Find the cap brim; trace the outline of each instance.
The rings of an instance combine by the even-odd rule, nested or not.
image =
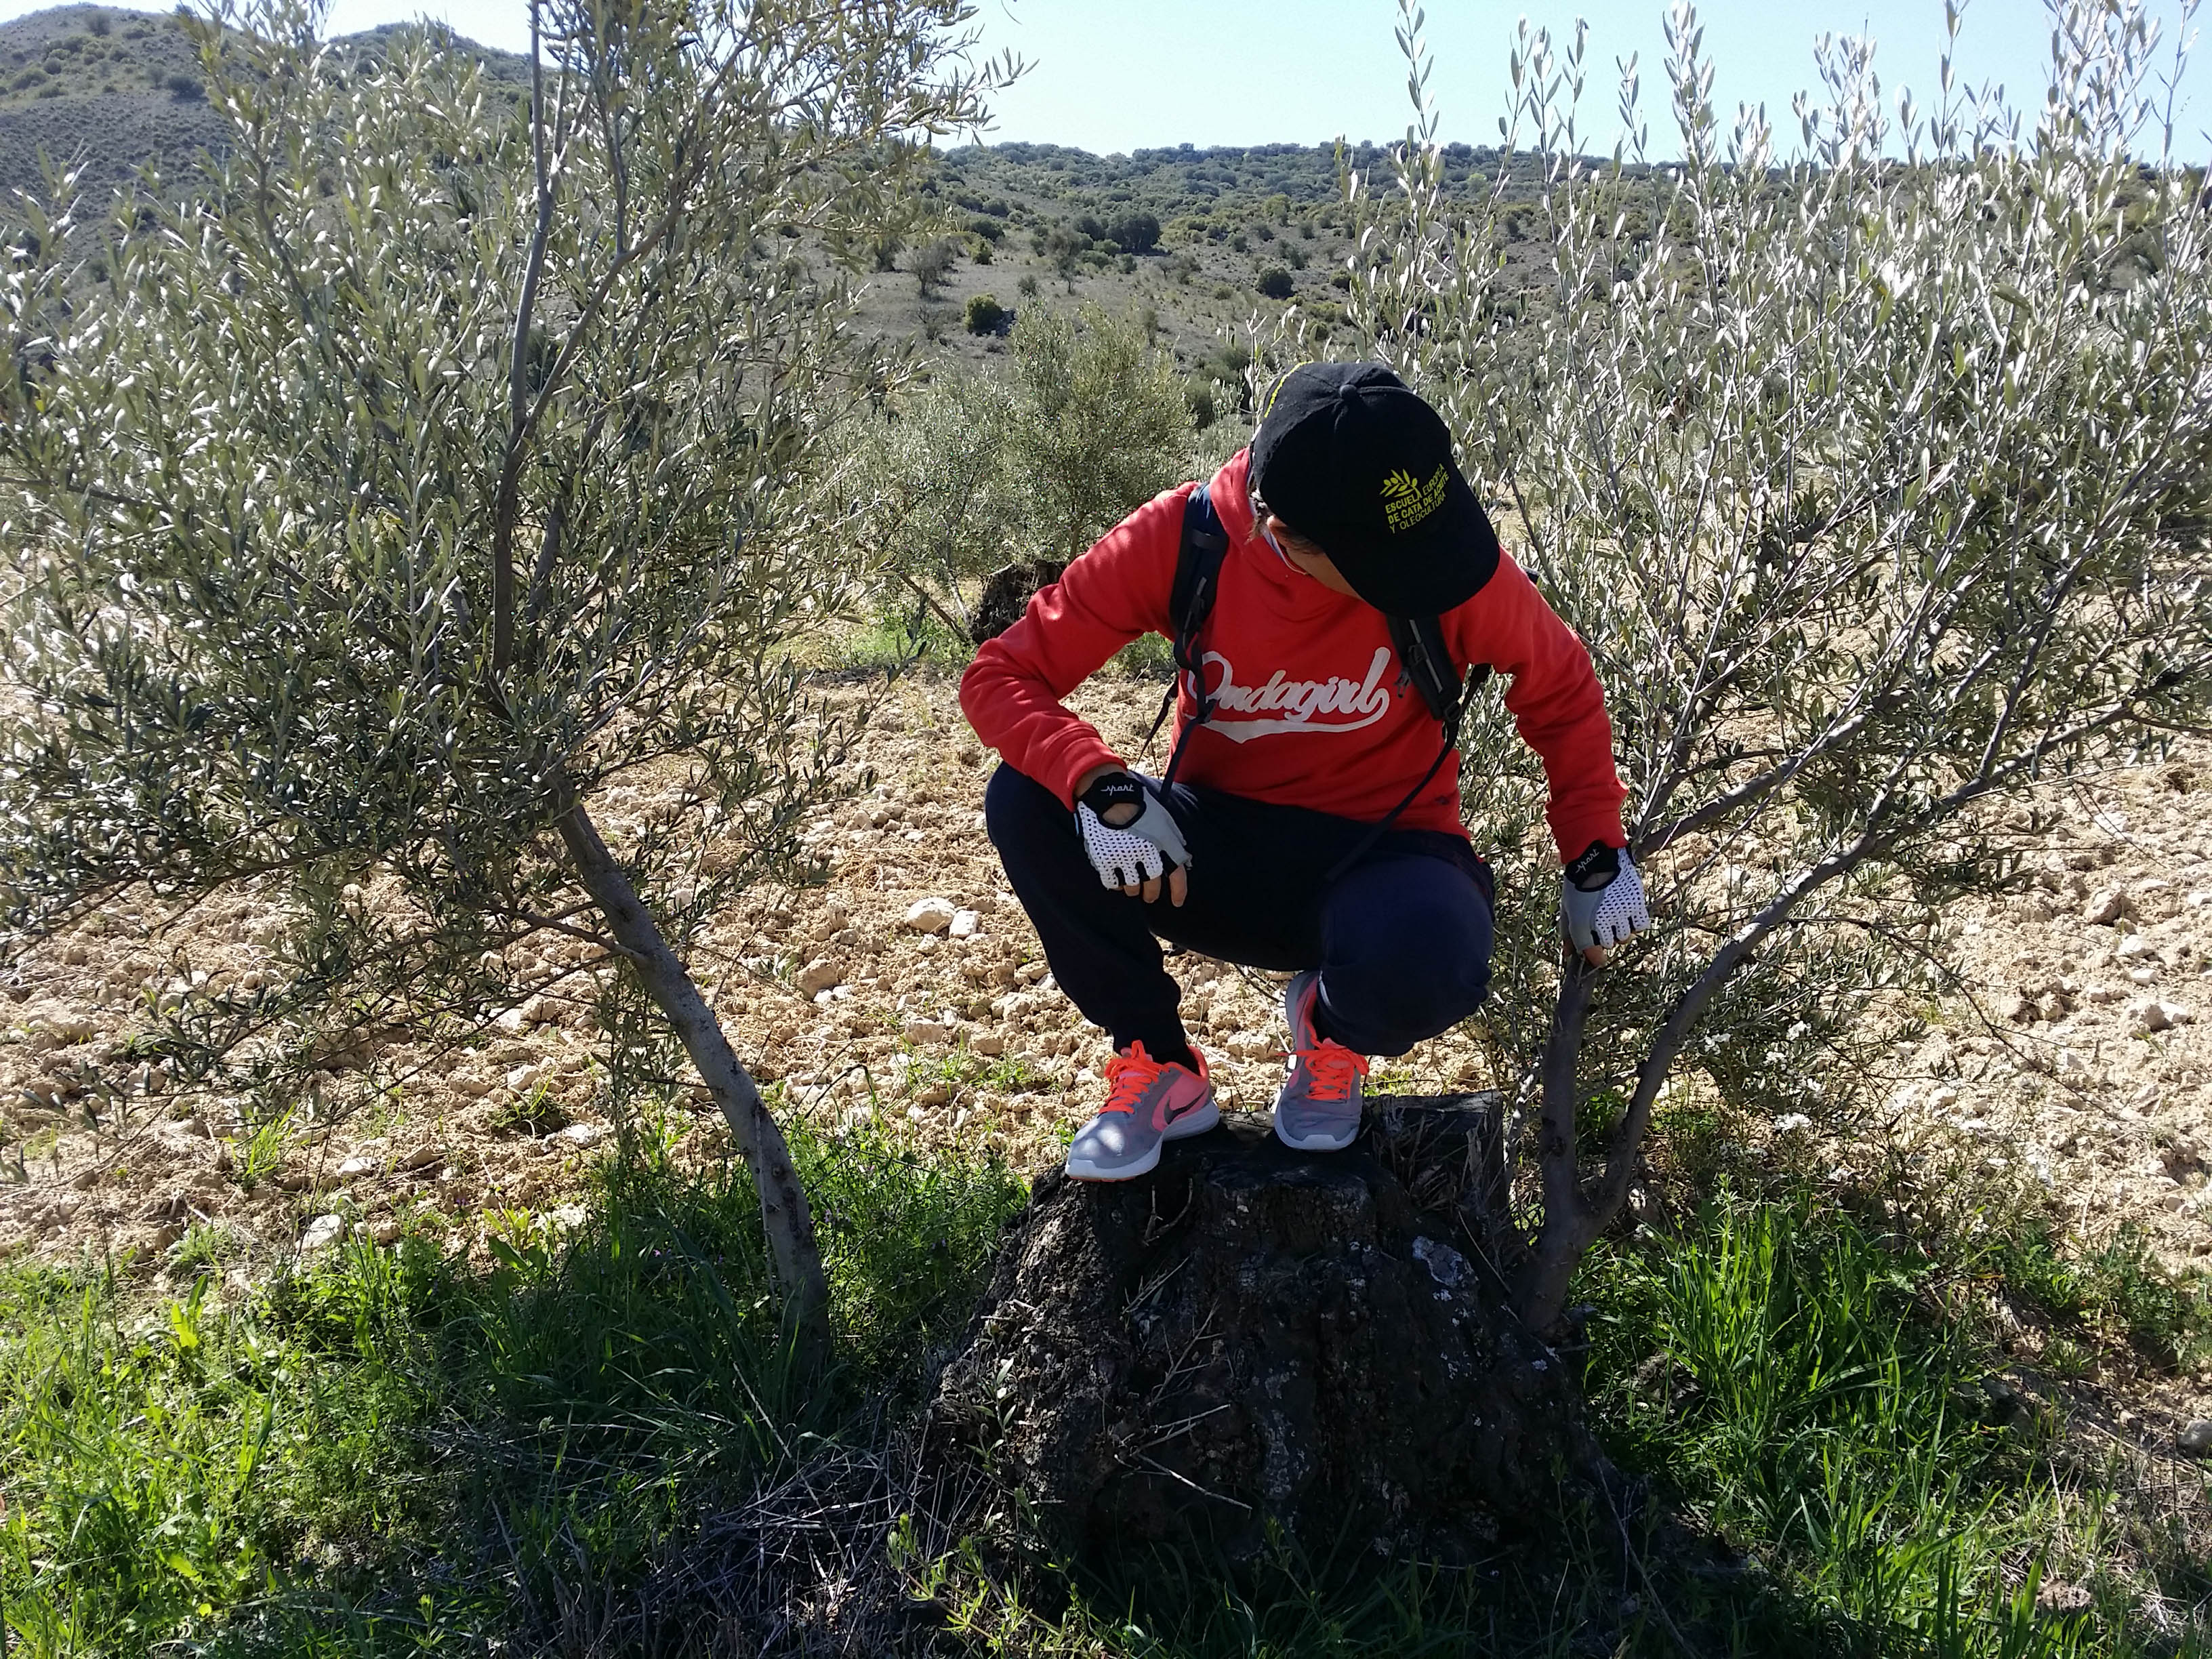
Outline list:
[[[1472,490],[1455,477],[1439,508],[1413,531],[1363,550],[1359,555],[1334,560],[1341,575],[1364,601],[1387,614],[1406,617],[1441,615],[1468,601],[1486,584],[1497,569],[1501,552],[1494,530]]]

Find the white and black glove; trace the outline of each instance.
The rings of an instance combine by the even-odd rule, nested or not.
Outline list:
[[[1651,925],[1644,888],[1627,851],[1600,842],[1595,842],[1563,871],[1565,923],[1570,941],[1577,950],[1610,949]]]
[[[1157,794],[1133,775],[1118,771],[1097,779],[1079,797],[1075,812],[1088,857],[1104,886],[1118,889],[1139,885],[1190,864],[1190,855],[1178,824]],[[1127,817],[1127,822],[1108,823],[1108,816]],[[1138,808],[1133,816],[1126,816],[1125,808]]]

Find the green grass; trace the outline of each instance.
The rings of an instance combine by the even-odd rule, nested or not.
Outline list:
[[[979,1087],[1008,1094],[1029,1092],[1052,1086],[1051,1076],[1024,1054],[983,1055],[963,1045],[925,1050],[907,1043],[901,1046],[908,1060],[899,1092],[908,1097],[928,1083],[941,1082],[954,1089]]]
[[[2028,1313],[2065,1332],[2103,1331],[2123,1338],[2143,1357],[2159,1367],[2195,1369],[2212,1357],[2212,1282],[2201,1273],[2178,1279],[2159,1267],[2141,1231],[2125,1226],[2098,1248],[2076,1254],[2064,1250],[2046,1224],[2030,1224],[2008,1231],[1989,1243],[1987,1267]]]
[[[902,672],[922,659],[963,665],[973,655],[974,644],[925,607],[887,606],[877,611],[837,641],[832,660],[833,666],[880,672]]]
[[[1597,1411],[1625,1463],[1662,1482],[1686,1513],[1732,1548],[1763,1563],[1817,1607],[1844,1651],[2000,1651],[1960,1632],[2008,1629],[2012,1606],[1996,1570],[2008,1552],[2034,1541],[2038,1502],[2008,1498],[2027,1491],[2032,1449],[1982,1422],[1972,1401],[1985,1361],[1962,1324],[1927,1316],[1919,1284],[1933,1264],[1888,1249],[1843,1215],[1814,1216],[1802,1199],[1786,1209],[1718,1201],[1677,1247],[1659,1255],[1608,1249],[1590,1264],[1601,1309],[1592,1327]]]
[[[474,1267],[413,1239],[388,1252],[351,1243],[225,1309],[206,1274],[240,1257],[228,1237],[192,1235],[159,1291],[100,1271],[0,1266],[0,1582],[12,1656],[192,1650],[218,1656],[543,1650],[557,1607],[632,1593],[710,1515],[816,1449],[910,1407],[927,1352],[964,1319],[979,1267],[1021,1190],[999,1167],[919,1156],[887,1137],[800,1137],[794,1147],[818,1206],[841,1336],[832,1374],[802,1389],[784,1364],[749,1183],[729,1170],[682,1171],[644,1135],[602,1171],[584,1224],[562,1234],[519,1212],[492,1229],[492,1264]],[[1608,1243],[1583,1272],[1591,1421],[1613,1456],[1650,1495],[1639,1509],[1586,1497],[1544,1528],[1509,1528],[1485,1558],[1454,1569],[1376,1557],[1358,1540],[1320,1559],[1283,1550],[1235,1580],[1216,1562],[1166,1559],[1109,1582],[1042,1559],[1006,1515],[933,1559],[908,1535],[893,1548],[951,1651],[1143,1656],[1659,1654],[2173,1656],[2210,1653],[2202,1614],[2160,1637],[2140,1613],[2147,1585],[2184,1610],[2212,1599],[2204,1565],[2122,1520],[2088,1474],[2057,1460],[2053,1414],[2000,1411],[1987,1381],[1999,1361],[1960,1298],[1996,1286],[2068,1330],[2084,1351],[2187,1352],[2204,1331],[2202,1289],[2160,1278],[2137,1242],[2074,1254],[2030,1226],[1993,1230],[1984,1246],[1939,1250],[1802,1194],[1765,1203],[1723,1192],[1677,1233]],[[2043,1583],[2084,1585],[2089,1605],[2065,1615],[2037,1612]]]
[[[214,1653],[441,1651],[512,1632],[563,1595],[623,1583],[643,1571],[702,1509],[912,1389],[916,1358],[964,1316],[977,1266],[1021,1191],[996,1165],[921,1160],[884,1139],[799,1139],[795,1148],[818,1206],[841,1328],[838,1361],[828,1378],[797,1385],[778,1338],[750,1183],[726,1170],[690,1175],[647,1156],[607,1167],[585,1224],[562,1237],[530,1225],[503,1230],[483,1271],[410,1239],[390,1252],[350,1243],[224,1310],[203,1277],[179,1296],[149,1297],[107,1272],[0,1267],[0,1592],[13,1656],[149,1652],[167,1643]]]
[[[1158,634],[1146,634],[1121,648],[1110,661],[1109,670],[1121,678],[1168,682],[1174,678],[1173,647],[1170,641]]]
[[[1604,1249],[1586,1266],[1585,1289],[1598,1306],[1590,1328],[1592,1411],[1617,1458],[1651,1479],[1688,1520],[1758,1567],[1796,1602],[1814,1650],[1844,1654],[2019,1655],[2206,1651],[2203,1624],[2183,1643],[2155,1640],[2132,1617],[2140,1588],[2106,1576],[2094,1560],[2051,1555],[2076,1515],[2098,1511],[2105,1497],[2053,1466],[2055,1416],[2018,1409],[1987,1384],[2000,1360],[1976,1321],[1958,1312],[1962,1288],[1986,1277],[1985,1262],[1939,1260],[1921,1244],[1800,1196],[1765,1205],[1723,1194],[1680,1240]],[[2087,1287],[2076,1313],[2088,1314],[2107,1293],[2124,1309],[2155,1304],[2170,1335],[2196,1291],[2155,1278],[2138,1250],[2124,1273],[2115,1258],[2048,1259],[2052,1279]],[[2045,1577],[2087,1583],[2094,1605],[2069,1619],[2038,1616],[2035,1593]],[[2212,1588],[2202,1565],[2173,1562],[2164,1590],[2200,1606]],[[2000,1259],[2024,1233],[2003,1231],[1992,1251]],[[1706,1616],[1692,1590],[1683,1601],[1692,1620]]]
[[[927,610],[884,607],[839,638],[833,658],[835,666],[878,672],[901,672],[921,659],[958,666],[966,664],[975,653],[974,642]],[[1104,672],[1124,680],[1166,682],[1173,678],[1172,647],[1165,638],[1148,633],[1121,648],[1109,661]]]
[[[2184,1552],[2131,1548],[2132,1580],[2099,1564],[2118,1534],[2094,1475],[2060,1474],[2050,1417],[2002,1412],[1987,1385],[1999,1356],[1951,1304],[1959,1286],[1996,1279],[1996,1254],[1950,1261],[1802,1194],[1766,1204],[1723,1193],[1674,1237],[1647,1233],[1603,1246],[1583,1271],[1591,1420],[1609,1454],[1655,1500],[1631,1513],[1594,1496],[1546,1528],[1511,1528],[1488,1557],[1456,1570],[1382,1560],[1356,1547],[1318,1561],[1286,1551],[1255,1567],[1241,1591],[1208,1564],[1162,1560],[1112,1583],[1054,1571],[1011,1573],[972,1545],[915,1568],[973,1651],[1141,1656],[1686,1654],[2010,1658],[2212,1653],[2203,1612],[2162,1632],[2141,1613],[2143,1573],[2182,1608],[2204,1607],[2212,1581]],[[2079,1287],[2082,1332],[2130,1307],[2202,1307],[2191,1289],[2160,1279],[2140,1256],[2051,1258],[2045,1275]],[[2087,1589],[2087,1607],[2039,1612],[2038,1593],[2060,1580]]]

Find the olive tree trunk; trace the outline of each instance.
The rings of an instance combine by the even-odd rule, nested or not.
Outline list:
[[[811,1369],[826,1355],[829,1340],[827,1282],[809,1204],[787,1145],[750,1075],[737,1058],[719,1021],[580,804],[557,823],[579,880],[603,913],[610,931],[647,995],[665,1016],[726,1121],[756,1183],[769,1257],[783,1303],[785,1324],[802,1363]]]

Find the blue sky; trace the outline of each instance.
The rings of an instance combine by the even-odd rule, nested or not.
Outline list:
[[[1000,100],[1000,137],[1063,142],[1099,152],[1182,140],[1200,144],[1397,137],[1410,117],[1401,59],[1393,36],[1395,0],[979,0],[986,43],[1014,47],[1039,67]],[[1431,0],[1425,31],[1434,66],[1431,84],[1447,139],[1492,143],[1510,98],[1509,57],[1520,17],[1551,29],[1562,51],[1580,16],[1590,24],[1583,130],[1596,147],[1608,147],[1618,131],[1616,59],[1638,56],[1644,115],[1656,147],[1671,135],[1662,25],[1667,0],[1580,0],[1579,3],[1486,4],[1478,0]],[[1942,0],[1850,0],[1850,3],[1802,3],[1802,0],[1704,0],[1697,9],[1716,75],[1713,99],[1725,122],[1740,102],[1760,103],[1790,131],[1792,94],[1817,84],[1814,43],[1821,33],[1869,35],[1880,44],[1875,63],[1885,88],[1910,85],[1924,105],[1934,92],[1945,33]],[[2039,107],[2050,58],[2051,24],[2042,0],[1972,0],[1965,8],[1958,63],[1961,81],[2002,82],[2017,102]],[[2194,104],[2184,127],[2197,155],[2212,146],[2197,135],[2212,125],[2212,66],[2195,64],[2184,84]],[[2151,0],[2169,46],[2178,30],[2179,0]]]
[[[1393,138],[1403,131],[1409,107],[1393,30],[1395,0],[978,0],[977,22],[987,50],[1013,49],[1036,67],[999,100],[994,139],[1063,143],[1101,153],[1184,142],[1202,145]],[[1583,129],[1590,148],[1608,148],[1615,134],[1616,58],[1639,55],[1644,110],[1656,149],[1668,139],[1662,0],[1528,0],[1525,6],[1437,0],[1428,7],[1427,40],[1436,65],[1431,83],[1448,139],[1493,143],[1508,95],[1508,58],[1518,16],[1550,27],[1563,43],[1578,15],[1590,22],[1590,81]],[[1944,33],[1942,0],[1706,0],[1698,9],[1724,121],[1739,102],[1764,102],[1786,133],[1792,93],[1816,83],[1813,41],[1822,33],[1872,35],[1883,84],[1932,95]],[[2039,106],[2051,46],[2045,0],[1971,0],[1966,7],[1959,66],[1962,80],[2002,82],[2019,105]],[[334,0],[329,27],[340,33],[426,13],[487,44],[518,50],[527,39],[526,10],[515,0]],[[2197,63],[2185,80],[2180,149],[2193,159],[2212,152],[2212,65]],[[2172,45],[2182,0],[2148,0]],[[21,0],[0,0],[0,19],[37,8]]]

